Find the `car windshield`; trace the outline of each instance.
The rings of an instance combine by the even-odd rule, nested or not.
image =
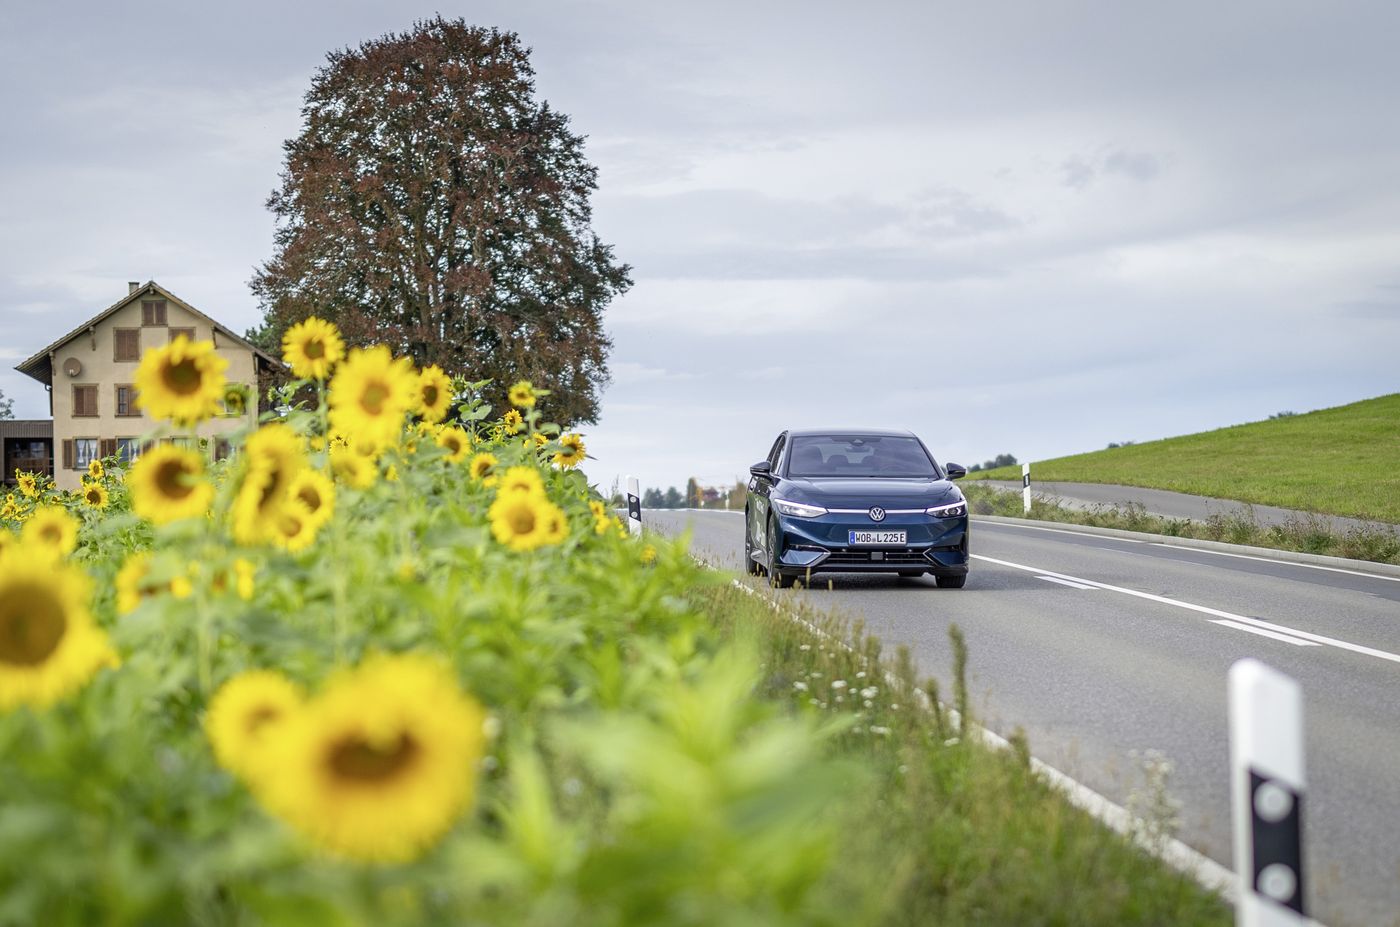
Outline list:
[[[788,472],[791,477],[828,477],[935,478],[939,475],[934,463],[916,438],[908,436],[855,435],[801,435],[793,437]]]

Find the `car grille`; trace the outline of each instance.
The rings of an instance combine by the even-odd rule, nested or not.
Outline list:
[[[909,550],[887,551],[846,550],[844,551],[834,551],[823,561],[821,565],[856,564],[867,564],[875,562],[898,565],[913,564],[928,564],[922,552]],[[872,553],[883,554],[877,561],[871,557]]]

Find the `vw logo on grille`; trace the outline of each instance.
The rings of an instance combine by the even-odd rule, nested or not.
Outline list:
[[[886,512],[882,507],[874,506],[869,509],[869,516],[872,521],[879,522],[884,520],[886,516]]]

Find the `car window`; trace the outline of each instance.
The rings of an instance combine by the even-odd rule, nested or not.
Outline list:
[[[784,434],[778,437],[773,446],[767,458],[772,472],[776,474],[778,470],[778,464],[785,441],[786,435]]]
[[[801,435],[793,437],[788,472],[792,477],[912,477],[935,478],[939,476],[936,466],[917,439],[909,436],[837,434],[833,435]]]

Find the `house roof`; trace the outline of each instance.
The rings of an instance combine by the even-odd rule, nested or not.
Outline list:
[[[177,305],[210,325],[217,332],[253,352],[256,358],[268,367],[283,367],[281,361],[266,353],[204,313],[184,301],[152,280],[130,292],[124,297],[18,365],[14,368],[46,385],[52,385],[52,355],[71,340],[88,331],[125,306],[143,297],[158,296]]]

